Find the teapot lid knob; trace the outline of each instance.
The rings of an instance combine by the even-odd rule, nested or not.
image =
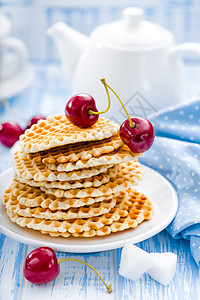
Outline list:
[[[123,10],[123,16],[127,27],[131,29],[139,26],[143,18],[144,12],[141,8],[135,7],[128,7]]]

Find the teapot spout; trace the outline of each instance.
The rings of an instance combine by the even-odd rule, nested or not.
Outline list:
[[[73,77],[76,67],[78,61],[81,54],[86,46],[88,45],[89,41],[89,37],[86,36],[69,27],[69,26],[64,23],[60,22],[58,22],[51,27],[47,29],[47,35],[51,36],[55,43],[57,48],[60,59],[65,71],[67,78],[68,79],[70,83],[72,83]]]

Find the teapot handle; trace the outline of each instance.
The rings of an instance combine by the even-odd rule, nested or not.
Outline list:
[[[185,43],[178,45],[174,46],[170,49],[170,53],[173,58],[175,58],[179,55],[183,53],[195,53],[200,55],[200,43],[199,43],[187,42],[189,43]]]
[[[200,43],[188,42],[189,43],[184,43],[179,45],[173,46],[169,49],[169,53],[172,64],[172,65],[174,68],[174,74],[178,75],[177,76],[177,81],[179,78],[179,85],[183,88],[179,89],[181,92],[181,98],[184,99],[185,99],[186,93],[186,88],[185,83],[186,83],[184,79],[182,66],[181,59],[181,54],[192,54],[199,55],[200,58]]]
[[[0,43],[1,48],[10,49],[14,54],[16,58],[15,61],[15,63],[10,63],[8,68],[6,68],[4,73],[0,74],[1,79],[7,79],[12,76],[15,75],[16,72],[24,66],[28,58],[28,52],[27,48],[23,42],[20,39],[12,37],[6,37],[2,39]],[[1,63],[3,63],[3,61],[1,58]]]

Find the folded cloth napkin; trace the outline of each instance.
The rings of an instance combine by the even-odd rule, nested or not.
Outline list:
[[[173,185],[177,191],[179,202],[177,214],[172,222],[166,229],[173,238],[184,238],[190,240],[190,244],[191,252],[198,266],[200,267],[200,99],[189,103],[183,103],[177,106],[166,109],[159,112],[155,115],[147,118],[153,123],[156,137],[153,146],[146,152],[141,160],[142,163],[147,165],[156,170],[169,180]]]

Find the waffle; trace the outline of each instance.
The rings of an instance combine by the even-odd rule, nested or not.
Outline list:
[[[39,181],[29,180],[22,178],[16,176],[16,179],[23,183],[25,183],[31,186],[41,187],[43,186],[46,188],[55,188],[67,190],[69,189],[80,188],[97,187],[110,181],[111,178],[115,178],[117,174],[119,167],[120,166],[116,165],[114,167],[109,169],[104,173],[94,176],[90,178],[77,180],[73,181]]]
[[[96,175],[106,172],[108,169],[113,167],[113,164],[94,167],[78,170],[71,172],[61,172],[49,170],[47,166],[45,164],[41,163],[36,163],[24,156],[22,151],[17,151],[14,156],[14,167],[17,177],[21,179],[31,180],[38,181],[68,181],[77,180],[85,178],[89,178]]]
[[[87,128],[80,128],[75,126],[66,118],[65,114],[60,114],[55,116],[49,117],[45,120],[41,120],[36,124],[34,124],[31,128],[26,130],[24,134],[20,136],[20,143],[22,150],[26,153],[30,153],[37,152],[60,146],[77,143],[89,141],[103,140],[104,139],[109,138],[117,134],[120,126],[116,124],[109,120],[103,118],[99,118],[97,122],[91,127]]]
[[[12,193],[12,195],[16,197],[19,203],[20,204],[29,207],[35,207],[40,206],[43,208],[48,208],[52,210],[52,211],[59,210],[65,210],[70,208],[71,207],[79,207],[89,205],[91,205],[98,202],[105,201],[109,200],[109,199],[113,198],[113,195],[97,197],[93,198],[92,197],[80,198],[57,198],[53,195],[47,194],[43,192],[38,188],[29,186],[30,185],[24,184],[16,180],[13,180],[13,182],[9,189],[7,190],[5,194],[8,193],[8,194]]]
[[[110,212],[97,217],[93,217],[85,219],[56,220],[46,220],[37,218],[29,217],[21,217],[9,210],[7,211],[10,218],[12,222],[15,222],[22,227],[27,227],[41,232],[44,234],[49,234],[52,236],[59,236],[69,237],[67,236],[83,237],[102,236],[110,234],[112,232],[116,232],[124,230],[130,228],[134,228],[138,226],[142,221],[151,219],[152,213],[152,205],[146,196],[130,189],[126,191],[121,191],[117,197],[116,195],[116,203],[115,207],[110,210]]]
[[[91,188],[77,189],[66,190],[58,189],[53,189],[55,188],[49,189],[44,187],[40,187],[40,189],[48,194],[52,194],[56,196],[56,197],[77,198],[92,197],[96,197],[113,194],[120,192],[122,190],[130,188],[132,186],[137,185],[142,178],[143,176],[143,171],[141,166],[140,163],[133,161],[129,162],[120,164],[120,167],[116,177],[111,179],[109,182],[96,188],[90,187]]]
[[[35,153],[31,153],[27,154],[27,157],[35,162],[52,163],[62,163],[71,162],[73,163],[79,160],[88,160],[93,157],[97,157],[103,154],[109,153],[117,149],[123,145],[122,141],[118,135],[114,136],[114,137],[100,141],[88,142],[77,143],[53,148],[48,150]]]
[[[16,196],[13,195],[11,189],[8,189],[4,195],[4,203],[8,211],[13,214],[25,217],[32,217],[41,219],[54,220],[66,220],[71,219],[86,218],[98,216],[107,213],[114,207],[116,203],[116,199],[114,198],[97,203],[93,204],[89,206],[85,206],[77,208],[70,208],[67,210],[61,210],[51,211],[49,208],[45,209],[39,206],[31,208],[20,204]]]
[[[126,162],[137,159],[141,155],[137,153],[133,153],[126,145],[123,145],[123,146],[116,150],[110,153],[102,155],[98,157],[93,157],[88,160],[78,160],[77,162],[71,163],[71,162],[59,164],[57,163],[50,164],[46,164],[49,169],[52,170],[56,170],[60,172],[67,172],[84,168],[95,167],[102,165],[114,164],[118,164],[124,162]]]

